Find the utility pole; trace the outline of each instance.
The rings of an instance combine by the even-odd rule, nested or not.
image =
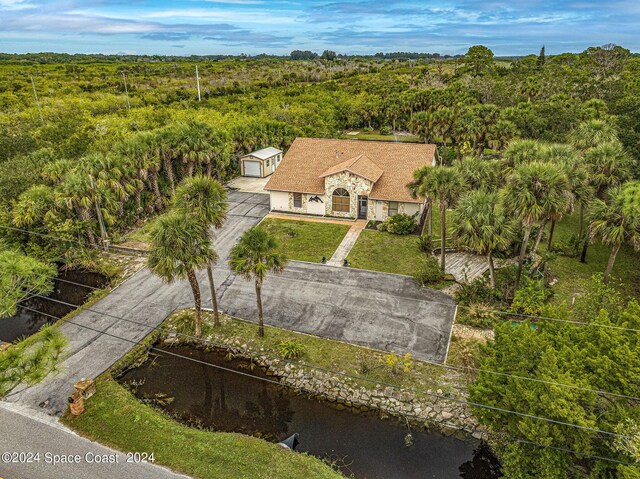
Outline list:
[[[126,76],[124,72],[122,74],[124,85],[127,103],[128,109],[130,109],[131,108],[130,103],[128,92],[128,89],[126,80]]]
[[[198,97],[198,101],[201,101],[200,81],[199,76],[198,70],[198,66],[196,64],[196,77],[197,87]]]
[[[39,101],[36,90],[34,81],[33,76],[30,76],[34,95],[39,115],[41,123],[41,124],[45,124],[44,123],[43,117]]]

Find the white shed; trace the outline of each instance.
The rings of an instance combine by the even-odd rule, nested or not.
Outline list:
[[[280,163],[282,159],[282,151],[273,147],[268,147],[263,149],[252,152],[239,158],[241,175],[248,177],[266,177],[272,174]]]

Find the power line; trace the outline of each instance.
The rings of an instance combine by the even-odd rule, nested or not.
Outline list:
[[[315,396],[322,396],[327,398],[342,399],[337,396],[325,393],[319,393],[302,388],[294,388],[281,382],[267,378],[263,378],[247,373],[211,363],[151,346],[150,349],[159,353],[168,355],[218,369],[274,384],[283,387],[293,388]],[[633,466],[634,464],[600,456],[589,455],[575,450],[544,445],[539,443],[515,438],[517,442],[549,448],[571,453],[585,457],[603,460],[621,464]],[[134,345],[139,345],[137,341],[115,335],[114,334],[74,322],[69,319],[60,318],[28,308],[26,308],[57,320],[61,320],[70,324],[96,332],[117,339],[130,343]],[[629,436],[622,435],[605,431],[594,430],[594,431],[618,437],[628,438]],[[414,390],[395,385],[391,386],[397,389],[413,391]],[[554,420],[529,416],[530,417],[555,422]],[[563,424],[575,427],[581,427],[581,426],[568,423]],[[351,401],[352,403],[365,406],[367,405],[355,401]],[[452,399],[442,395],[442,399]],[[524,414],[510,411],[512,413],[522,415]],[[490,408],[497,409],[490,406],[486,406]],[[416,417],[414,414],[409,416]],[[460,427],[455,428],[462,430]],[[369,380],[378,383],[377,381]]]
[[[468,370],[508,377],[561,387],[566,387],[593,393],[612,396],[636,401],[640,402],[640,397],[633,396],[569,384],[522,376],[511,373],[488,370],[481,368],[458,366],[448,365],[425,359],[419,361],[435,366],[458,371],[467,372]],[[55,302],[82,309],[119,320],[142,326],[146,326],[146,324],[133,320],[86,308],[81,305],[77,305],[48,297],[34,293],[35,296]],[[206,343],[215,346],[226,347],[225,344],[205,339],[200,338],[184,333],[167,329],[159,326],[157,329],[164,332],[176,334],[187,339]],[[278,358],[267,354],[263,354],[264,356],[284,361],[295,365],[313,368],[331,373],[344,374],[316,366],[310,365],[292,360]],[[246,353],[252,353],[248,349],[242,349]],[[349,377],[356,377],[349,375],[345,375]]]
[[[487,309],[483,309],[484,312],[493,313],[502,315],[520,317],[530,319],[552,321],[577,325],[627,331],[636,333],[640,333],[640,329],[635,328],[631,328],[613,325],[609,325],[591,322],[587,322],[543,316],[531,315],[506,311]],[[0,228],[24,233],[37,235],[43,237],[79,244],[86,247],[100,249],[98,245],[93,246],[89,244],[81,242],[80,240],[72,240],[58,237],[51,235],[36,232],[8,226],[0,225]],[[429,303],[450,306],[453,304],[439,301],[430,301]],[[458,304],[458,307],[471,310],[477,309],[472,307]]]
[[[444,400],[504,413],[512,414],[527,418],[545,421],[560,425],[570,426],[575,428],[617,437],[627,437],[613,432],[600,430],[595,428],[565,422],[539,416],[532,415],[502,408],[451,397],[440,394],[419,390],[381,381],[377,381],[364,377],[351,375],[344,373],[310,365],[304,365],[304,366],[353,379],[365,381],[401,390],[433,397]],[[122,320],[148,328],[149,325],[137,322],[80,306],[77,307],[94,313],[103,315],[118,320]],[[174,331],[168,331],[156,326],[155,330],[166,331],[181,334]],[[72,306],[73,304],[57,300],[51,300]],[[199,342],[207,342],[198,338],[190,337]],[[34,296],[47,298],[41,295],[34,294]]]

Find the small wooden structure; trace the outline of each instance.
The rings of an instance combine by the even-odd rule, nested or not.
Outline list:
[[[257,177],[261,178],[266,177],[272,174],[280,163],[282,159],[282,150],[272,147],[262,149],[253,152],[239,158],[241,175],[248,177]]]

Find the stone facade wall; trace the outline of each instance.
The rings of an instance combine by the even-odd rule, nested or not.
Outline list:
[[[348,172],[342,172],[329,176],[325,178],[325,195],[327,200],[325,204],[325,211],[327,216],[343,217],[348,218],[357,218],[358,214],[358,195],[367,196],[370,194],[373,184],[372,182],[361,177],[352,174]],[[349,192],[350,198],[350,210],[348,213],[344,212],[335,212],[332,208],[332,198],[333,192],[338,188],[343,188]]]
[[[295,213],[307,213],[308,195],[302,193],[302,206],[299,208],[294,207],[294,193],[291,192],[287,195],[289,196],[288,201],[288,210]]]

